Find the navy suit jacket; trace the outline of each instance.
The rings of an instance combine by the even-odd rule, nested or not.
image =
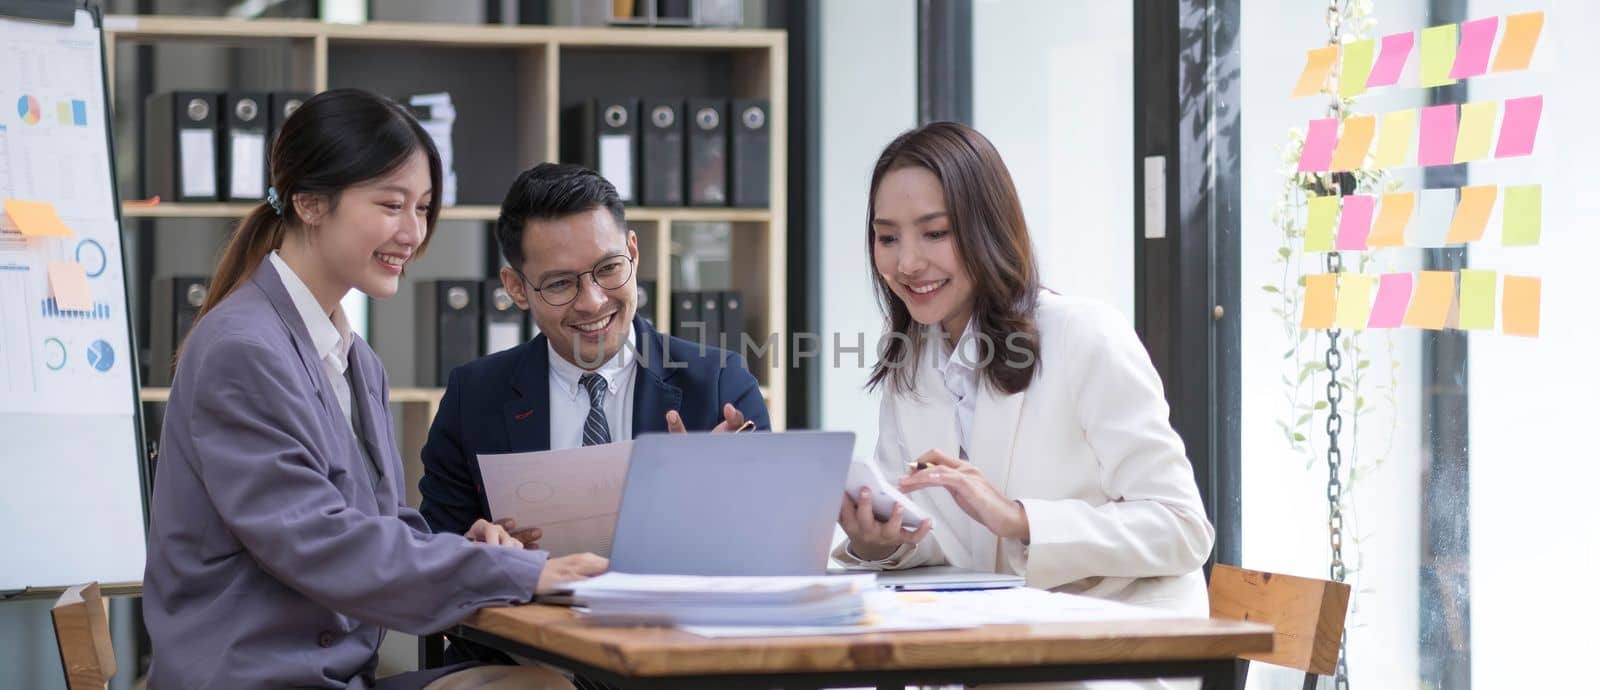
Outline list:
[[[422,452],[424,474],[420,481],[421,513],[435,532],[464,533],[478,518],[489,519],[490,512],[477,459],[478,454],[550,450],[549,385],[549,350],[543,334],[517,347],[476,360],[453,370]],[[768,411],[756,381],[739,355],[659,333],[638,316],[633,321],[638,349],[632,424],[633,435],[666,431],[665,414],[677,409],[688,431],[708,431],[723,421],[723,403],[732,403],[758,430],[770,430]]]

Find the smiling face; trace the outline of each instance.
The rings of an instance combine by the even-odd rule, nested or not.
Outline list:
[[[960,336],[973,310],[974,298],[973,284],[960,255],[939,178],[925,168],[913,166],[895,169],[884,175],[874,195],[872,221],[874,266],[879,276],[896,296],[905,303],[913,319],[923,325],[940,324],[948,335]]]
[[[342,189],[335,200],[325,195],[297,194],[294,202],[305,229],[291,234],[282,250],[286,259],[293,254],[295,270],[327,309],[353,287],[374,298],[388,298],[396,294],[404,265],[416,254],[428,234],[428,212],[433,196],[427,159],[418,151],[390,173]]]
[[[636,234],[622,227],[606,208],[601,207],[555,219],[527,221],[522,240],[523,255],[527,257],[520,269],[526,283],[510,267],[502,268],[502,282],[518,306],[530,310],[539,329],[548,337],[552,347],[563,359],[585,369],[596,369],[615,355],[626,342],[636,308],[635,267],[638,257]],[[616,285],[609,290],[601,284]],[[565,304],[551,305],[569,299]]]

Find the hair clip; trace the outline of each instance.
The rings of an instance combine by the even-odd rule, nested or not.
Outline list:
[[[283,212],[282,203],[278,191],[275,186],[270,186],[267,191],[267,204],[274,210],[277,215],[282,216]]]

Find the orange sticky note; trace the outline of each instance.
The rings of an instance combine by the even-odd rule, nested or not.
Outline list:
[[[82,265],[74,261],[56,261],[47,263],[47,270],[50,293],[55,299],[57,308],[63,311],[90,311],[93,307],[91,293],[87,276]]]
[[[1301,325],[1301,329],[1327,329],[1332,327],[1335,313],[1335,297],[1338,275],[1332,273],[1305,275],[1306,284]]]
[[[72,237],[75,233],[65,225],[50,202],[39,202],[16,199],[5,199],[0,205],[22,234],[27,237]]]
[[[1479,185],[1461,188],[1461,196],[1450,225],[1445,244],[1460,244],[1482,240],[1497,195],[1498,187],[1494,185]]]
[[[1415,192],[1397,192],[1383,195],[1378,216],[1373,229],[1367,240],[1368,248],[1404,246],[1405,230],[1413,214],[1415,206]]]
[[[1502,314],[1503,334],[1530,337],[1537,337],[1539,333],[1540,313],[1541,279],[1537,277],[1505,275],[1503,281]]]
[[[1330,171],[1338,172],[1349,171],[1361,168],[1372,141],[1376,126],[1376,115],[1364,115],[1347,118],[1344,122],[1344,127],[1333,155]],[[1487,153],[1487,143],[1484,152]]]
[[[1338,46],[1328,46],[1307,51],[1307,57],[1305,66],[1290,98],[1297,98],[1315,94],[1320,91],[1338,57]]]
[[[1442,330],[1449,315],[1455,295],[1455,273],[1451,271],[1423,271],[1418,274],[1418,281],[1414,289],[1411,303],[1405,315],[1403,323],[1404,327],[1421,328],[1432,330]]]
[[[1543,10],[1507,16],[1499,48],[1490,71],[1495,72],[1515,71],[1527,69],[1544,23],[1545,16]]]

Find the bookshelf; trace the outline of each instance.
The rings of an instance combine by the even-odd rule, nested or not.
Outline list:
[[[627,225],[640,234],[641,277],[655,277],[658,286],[653,307],[654,322],[665,332],[670,324],[673,284],[674,229],[690,223],[730,224],[730,288],[745,293],[747,334],[760,345],[771,334],[786,334],[787,244],[787,38],[783,31],[668,28],[621,28],[475,25],[393,22],[346,25],[304,20],[110,15],[104,21],[108,71],[114,75],[119,48],[141,45],[191,44],[239,49],[266,48],[286,54],[287,74],[276,88],[315,91],[344,86],[367,87],[394,97],[431,90],[425,83],[401,93],[357,76],[372,64],[388,65],[421,60],[437,63],[436,72],[463,63],[499,76],[491,97],[502,99],[508,112],[497,120],[456,126],[457,152],[472,151],[486,136],[503,145],[482,147],[491,155],[455,163],[460,182],[459,205],[442,209],[441,220],[492,223],[498,215],[497,202],[516,173],[538,161],[558,160],[560,109],[597,88],[584,72],[618,63],[637,67],[606,81],[613,93],[644,96],[767,98],[770,104],[770,207],[628,207]],[[390,392],[409,475],[443,390],[432,388],[397,388]],[[255,207],[255,203],[147,203],[127,200],[121,208],[125,219],[239,219]],[[772,361],[788,355],[782,339],[774,339],[772,348],[749,363],[767,401],[775,429],[785,426],[786,368]],[[706,75],[689,79],[700,92],[659,93],[662,71],[690,72],[702,65]],[[144,389],[141,399],[158,404],[166,399],[166,389]],[[134,102],[112,96],[113,107],[138,107]],[[443,228],[435,243],[450,242],[451,228]],[[462,98],[482,97],[465,84]],[[231,229],[233,223],[217,223],[219,233]]]

